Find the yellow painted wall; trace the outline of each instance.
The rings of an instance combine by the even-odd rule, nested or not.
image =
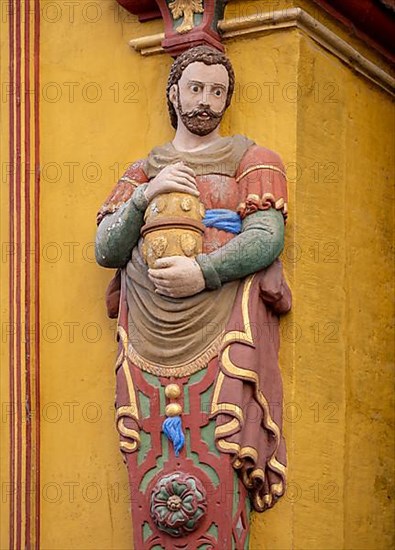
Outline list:
[[[392,510],[389,495],[393,465],[391,340],[390,336],[392,268],[391,170],[394,164],[390,135],[393,130],[393,109],[388,95],[356,74],[297,30],[227,41],[226,47],[237,74],[236,95],[222,126],[223,134],[243,133],[281,154],[289,175],[290,211],[284,262],[294,297],[293,313],[283,320],[281,360],[285,393],[285,426],[290,464],[288,493],[272,511],[254,516],[250,549],[391,549]],[[171,59],[163,55],[144,58],[127,47],[128,38],[161,31],[160,21],[142,25],[115,6],[115,1],[79,2],[72,10],[68,2],[42,0],[41,39],[41,272],[42,512],[42,550],[131,549],[131,536],[126,469],[121,460],[113,417],[115,340],[115,323],[106,319],[103,296],[111,273],[94,264],[92,247],[96,211],[128,163],[146,155],[152,147],[172,137],[163,92]]]
[[[297,162],[302,168],[300,181],[296,184],[296,224],[295,242],[300,246],[301,259],[295,270],[295,315],[306,335],[297,345],[295,395],[309,421],[295,423],[295,450],[293,475],[303,489],[303,498],[295,506],[294,545],[300,548],[390,548],[394,542],[390,517],[393,512],[391,500],[393,461],[393,433],[390,425],[393,411],[391,358],[393,351],[390,328],[392,314],[391,289],[393,278],[391,255],[392,209],[393,191],[391,180],[395,156],[391,144],[394,129],[392,104],[388,97],[327,54],[304,36],[300,43],[299,85],[304,92],[298,110]],[[312,415],[312,403],[318,403],[321,409]],[[309,489],[313,484],[316,492],[313,498]],[[311,247],[321,252],[311,255]],[[308,93],[313,86],[313,97]]]

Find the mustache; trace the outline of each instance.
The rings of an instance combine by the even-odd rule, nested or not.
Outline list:
[[[207,114],[209,118],[216,119],[222,118],[223,112],[218,113],[218,112],[213,111],[210,107],[206,107],[202,106],[204,107],[198,107],[190,111],[189,111],[182,113],[184,115],[188,117],[188,118],[192,118],[198,116],[202,114]]]

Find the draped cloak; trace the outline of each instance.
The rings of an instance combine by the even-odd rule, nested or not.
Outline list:
[[[215,428],[215,443],[219,451],[230,455],[233,467],[238,471],[257,511],[263,511],[272,506],[285,491],[286,453],[282,429],[282,385],[278,362],[279,336],[279,316],[291,308],[291,294],[283,275],[281,263],[278,259],[269,267],[243,279],[226,283],[216,290],[206,290],[194,296],[178,299],[158,295],[147,275],[147,267],[141,257],[141,242],[133,250],[131,259],[122,271],[122,284],[118,322],[119,352],[117,363],[117,424],[121,440],[121,449],[126,453],[137,451],[140,444],[140,422],[132,375],[135,368],[160,377],[183,378],[206,368],[210,361],[216,360],[217,371],[210,412]],[[182,160],[197,172],[196,183],[205,209],[224,208],[239,212],[242,218],[258,210],[277,208],[287,217],[287,191],[283,165],[277,155],[242,136],[233,136],[196,153],[181,153],[170,144],[153,150],[148,158],[131,166],[99,212],[99,220],[108,213],[113,212],[130,197],[137,186],[147,182],[168,164]],[[209,253],[230,242],[235,235],[212,227],[205,229],[203,251]]]

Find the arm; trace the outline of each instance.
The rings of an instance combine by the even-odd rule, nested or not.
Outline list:
[[[140,235],[140,230],[144,222],[144,215],[148,202],[144,192],[148,184],[142,184],[134,192],[131,198],[120,207],[115,213],[105,216],[99,225],[97,230],[95,252],[96,256],[96,260],[101,266],[111,268],[116,268],[124,266],[130,258],[132,250],[137,243]]]
[[[180,162],[169,166],[161,170],[158,175],[146,183],[140,184],[131,195],[131,189],[115,191],[99,213],[99,226],[97,231],[95,252],[97,262],[104,267],[115,268],[122,267],[129,261],[133,249],[137,244],[140,234],[140,230],[144,222],[144,213],[150,201],[159,194],[173,192],[184,192],[199,196],[195,183],[195,175],[192,169]],[[111,208],[114,201],[117,208],[116,212],[110,214]],[[118,207],[119,202],[125,203]]]
[[[278,257],[282,250],[284,242],[284,223],[282,214],[274,209],[259,211],[248,216],[243,222],[242,232],[225,245],[216,251],[208,255],[202,254],[197,256],[196,260],[190,258],[179,256],[157,259],[155,268],[148,270],[149,276],[156,288],[156,292],[168,296],[178,298],[194,295],[205,288],[212,289],[220,287],[222,283],[244,277],[268,266]]]
[[[280,254],[284,245],[284,222],[287,212],[287,193],[284,167],[279,156],[272,151],[255,145],[251,147],[244,156],[236,175],[236,180],[239,184],[239,192],[243,202],[239,203],[238,212],[243,220],[242,232],[218,250],[208,255],[202,254],[195,259],[178,256],[158,259],[154,269],[149,269],[149,276],[159,293],[167,296],[179,298],[196,294],[205,288],[212,289],[220,287],[222,283],[241,278],[269,266]]]
[[[269,266],[280,254],[284,245],[284,223],[287,213],[287,188],[284,166],[279,155],[268,149],[255,145],[248,149],[239,166],[236,179],[238,183],[242,202],[239,204],[238,211],[243,220],[241,233],[220,249],[209,255],[200,255],[197,260],[203,272],[207,288],[218,288],[222,283],[246,276]]]
[[[210,254],[201,254],[195,259],[202,270],[207,289],[214,289],[220,287],[222,283],[241,278],[256,272],[269,266],[280,254],[284,245],[284,222],[282,213],[272,208],[264,211],[258,211],[246,217],[243,221],[242,232],[221,248]]]

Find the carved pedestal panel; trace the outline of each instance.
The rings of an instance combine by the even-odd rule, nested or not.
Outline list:
[[[246,490],[231,464],[230,457],[219,453],[213,444],[215,424],[209,417],[215,380],[218,373],[218,360],[213,358],[207,368],[192,375],[179,378],[158,377],[142,371],[129,362],[118,371],[118,396],[124,392],[124,381],[125,367],[129,376],[129,388],[135,396],[135,412],[139,425],[139,448],[137,452],[128,452],[127,444],[122,446],[129,473],[135,549],[172,550],[179,549],[222,550],[243,550],[247,547],[250,505]],[[176,440],[172,442],[162,430],[163,424],[172,412],[171,405],[178,405],[182,421],[182,434],[184,442],[180,450]],[[131,443],[135,436],[126,421],[119,427],[126,444],[129,436]],[[175,398],[166,396],[180,394]]]

